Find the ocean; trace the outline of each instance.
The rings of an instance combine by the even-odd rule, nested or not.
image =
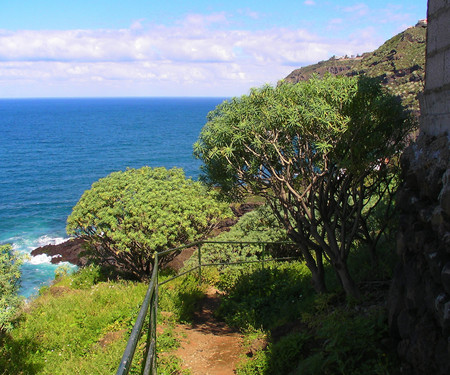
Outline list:
[[[198,178],[200,161],[194,159],[192,146],[206,121],[206,115],[225,99],[223,98],[90,98],[86,99],[0,99],[0,244],[11,243],[16,250],[29,254],[34,248],[48,244],[57,244],[67,239],[65,228],[67,217],[83,192],[91,187],[92,183],[114,171],[145,166],[170,168],[179,167],[183,168],[187,177]],[[54,278],[54,272],[57,266],[50,263],[51,258],[43,255],[29,259],[23,264],[20,294],[28,298],[36,294],[41,286],[50,283]]]

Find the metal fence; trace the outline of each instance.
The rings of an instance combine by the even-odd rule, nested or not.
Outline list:
[[[147,341],[142,370],[143,375],[157,374],[156,351],[156,327],[157,321],[158,287],[188,273],[198,270],[199,282],[202,276],[202,267],[213,266],[224,266],[253,263],[262,263],[263,268],[266,261],[283,261],[299,259],[299,256],[289,256],[273,257],[273,251],[268,251],[268,247],[281,246],[296,246],[291,242],[252,242],[206,241],[199,241],[179,247],[160,252],[155,252],[154,259],[154,265],[149,285],[145,297],[134,326],[131,333],[116,375],[125,375],[129,373],[138,342],[142,335],[147,314],[149,314],[149,325],[146,327],[147,331]],[[255,245],[260,247],[259,259],[255,260],[228,262],[202,263],[202,244],[226,244],[238,246],[244,246]],[[198,249],[198,265],[191,268],[159,283],[158,280],[158,266],[159,260],[166,255],[176,252],[180,252],[184,249],[195,247],[196,245]],[[271,255],[270,259],[267,257]]]

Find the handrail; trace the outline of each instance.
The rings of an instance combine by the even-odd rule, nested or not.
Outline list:
[[[158,290],[159,286],[198,269],[200,281],[201,277],[201,266],[208,266],[231,265],[251,263],[264,263],[266,261],[265,256],[265,246],[274,244],[283,245],[295,245],[295,243],[286,241],[272,242],[248,241],[198,241],[175,248],[170,249],[154,253],[154,265],[151,278],[145,297],[129,339],[118,369],[115,375],[128,375],[138,342],[142,334],[142,329],[150,306],[149,328],[148,326],[146,354],[143,366],[143,375],[157,375],[156,356],[156,328],[157,316]],[[203,244],[215,244],[258,245],[262,247],[262,259],[258,260],[231,262],[214,263],[202,264],[201,257],[201,249]],[[158,262],[161,257],[167,254],[189,248],[198,246],[198,256],[199,260],[198,265],[158,284]],[[281,258],[271,258],[270,261],[278,261],[299,259],[296,257],[285,257]]]
[[[158,267],[154,267],[148,289],[134,326],[130,335],[128,342],[118,369],[115,375],[123,375],[128,374],[134,355],[142,330],[150,303],[154,298],[157,289],[155,287],[157,279]],[[155,265],[157,260],[157,252],[155,255]]]

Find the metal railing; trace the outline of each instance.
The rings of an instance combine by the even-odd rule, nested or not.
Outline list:
[[[261,263],[264,268],[264,263],[268,261],[266,249],[267,245],[288,245],[295,246],[295,243],[289,242],[253,242],[245,241],[241,242],[219,241],[199,241],[182,246],[160,252],[155,252],[154,258],[154,265],[149,285],[144,300],[133,328],[119,366],[116,375],[128,375],[138,342],[142,335],[145,321],[149,312],[149,323],[147,331],[147,338],[146,347],[142,369],[143,375],[157,374],[156,353],[156,330],[157,318],[158,290],[159,286],[171,281],[193,271],[198,270],[199,282],[202,276],[202,267],[213,266],[224,266],[253,263]],[[256,245],[261,247],[260,259],[254,260],[232,262],[202,263],[202,253],[201,249],[203,244],[226,244],[243,246],[244,245]],[[158,261],[165,255],[185,249],[195,247],[196,245],[198,249],[198,265],[191,268],[170,278],[158,283]],[[269,261],[283,261],[300,259],[298,257],[279,257],[275,258],[271,257]]]

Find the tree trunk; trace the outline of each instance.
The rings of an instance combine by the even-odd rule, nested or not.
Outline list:
[[[323,268],[321,271],[319,268],[314,270],[310,269],[312,274],[312,280],[313,286],[316,292],[320,294],[322,293],[326,293],[327,291],[324,275]]]
[[[316,253],[316,259],[317,269],[316,276],[313,275],[313,281],[315,289],[318,293],[326,293],[327,291],[326,285],[325,282],[325,272],[323,263],[323,259],[322,250],[314,252]]]
[[[316,253],[316,262],[310,253],[309,256],[305,256],[306,266],[311,270],[313,287],[317,293],[326,293],[327,291],[325,280],[325,274],[323,264],[323,259],[320,251]]]
[[[356,285],[351,277],[346,263],[342,261],[338,261],[333,265],[338,278],[347,296],[352,298],[359,299],[361,295]]]

